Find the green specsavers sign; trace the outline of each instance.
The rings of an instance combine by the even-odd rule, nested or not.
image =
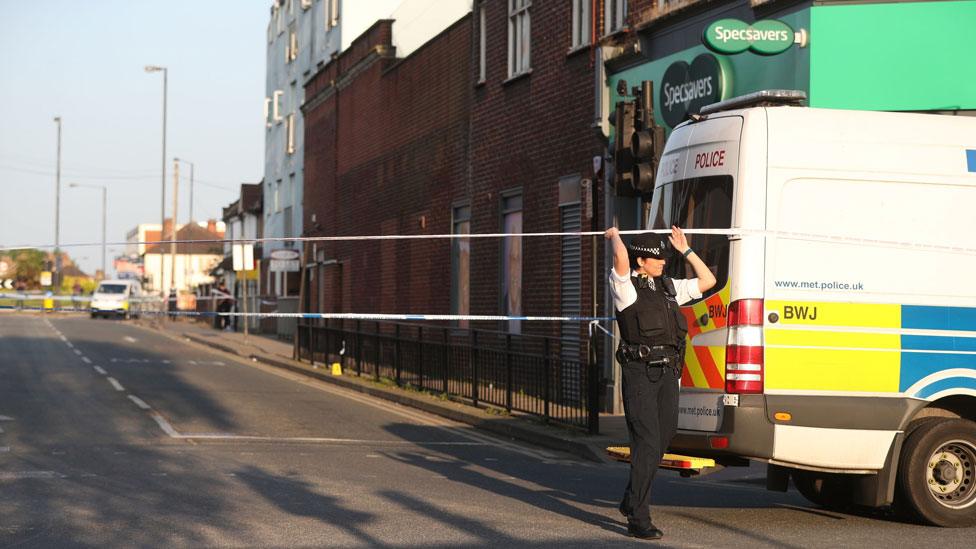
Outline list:
[[[775,55],[787,50],[795,43],[795,32],[789,25],[777,20],[762,20],[751,24],[735,19],[722,19],[714,22],[706,28],[703,37],[703,42],[709,49],[722,54],[735,54],[749,50],[762,55]]]

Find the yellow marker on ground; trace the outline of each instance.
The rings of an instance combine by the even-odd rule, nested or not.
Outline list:
[[[342,370],[340,362],[336,362],[331,365],[331,371],[332,375],[337,376],[341,376],[342,374]]]
[[[660,465],[661,468],[681,471],[699,471],[704,468],[715,467],[715,463],[714,459],[697,457],[666,453],[662,458]],[[626,446],[621,446],[617,447],[608,447],[606,450],[611,457],[619,461],[630,462],[630,448]]]

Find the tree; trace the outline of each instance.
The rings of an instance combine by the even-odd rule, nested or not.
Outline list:
[[[28,285],[35,286],[39,283],[40,274],[44,269],[47,256],[44,252],[36,249],[21,249],[11,251],[10,254],[15,263],[15,273],[17,278],[28,283]]]

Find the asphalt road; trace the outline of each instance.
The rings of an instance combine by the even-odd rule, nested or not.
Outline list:
[[[571,547],[616,546],[709,547],[974,546],[976,530],[947,530],[902,523],[879,513],[845,514],[814,508],[795,492],[766,492],[763,470],[756,465],[690,480],[663,472],[654,485],[654,520],[667,534],[660,543],[629,539],[616,505],[627,478],[627,466],[597,464],[490,436],[447,420],[230,357],[126,323],[77,317],[0,314],[0,547],[321,547],[325,546],[516,547]]]

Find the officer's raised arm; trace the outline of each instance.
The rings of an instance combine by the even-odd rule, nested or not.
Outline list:
[[[677,252],[683,255],[686,260],[692,267],[698,280],[698,287],[700,292],[704,292],[712,288],[716,283],[716,279],[714,275],[697,254],[688,245],[686,237],[681,229],[676,226],[672,226],[672,231],[669,239],[672,245]]]
[[[627,247],[623,242],[620,236],[618,227],[609,227],[605,233],[605,237],[611,245],[614,258],[613,261],[613,267],[616,274],[621,277],[626,277],[630,275],[630,264]]]

